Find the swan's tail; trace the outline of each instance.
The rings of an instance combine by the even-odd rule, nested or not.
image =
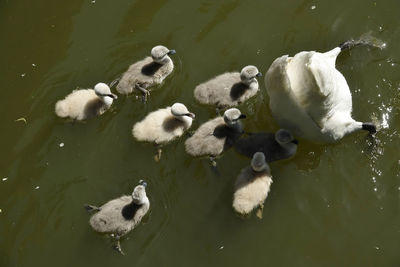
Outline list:
[[[386,43],[379,39],[373,36],[371,31],[360,36],[358,39],[354,40],[354,39],[346,41],[339,45],[342,51],[354,48],[354,47],[364,45],[376,48],[383,49],[386,47]]]

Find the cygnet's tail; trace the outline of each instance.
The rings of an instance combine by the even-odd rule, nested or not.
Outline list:
[[[339,45],[342,51],[354,48],[354,47],[364,45],[376,48],[383,49],[386,47],[386,43],[379,39],[373,36],[371,31],[368,32],[362,35],[356,40],[352,39],[345,42]]]
[[[55,106],[55,112],[57,115],[58,116],[64,118],[68,116],[69,109],[67,104],[66,104],[64,100],[61,100],[57,102]]]

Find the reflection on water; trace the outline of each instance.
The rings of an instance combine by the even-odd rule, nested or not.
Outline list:
[[[276,265],[281,266],[397,266],[399,262],[400,177],[399,146],[400,61],[398,12],[400,4],[397,0],[368,2],[361,0],[322,2],[294,0],[282,1],[248,1],[226,0],[216,2],[205,0],[198,2],[175,0],[144,1],[140,0],[96,1],[74,0],[62,3],[45,0],[39,2],[25,1],[0,1],[0,49],[3,53],[0,71],[3,88],[0,107],[2,117],[0,145],[0,266],[72,266],[100,266],[123,265],[148,266],[242,266],[251,263],[256,266]],[[193,90],[197,84],[226,71],[239,71],[243,66],[253,64],[264,73],[276,57],[308,50],[327,51],[344,41],[363,35],[379,49],[360,47],[339,57],[337,65],[348,81],[353,97],[353,116],[361,121],[372,120],[380,126],[377,134],[372,137],[365,133],[355,133],[332,145],[315,145],[301,139],[297,154],[293,159],[270,163],[274,182],[265,204],[262,221],[254,217],[240,218],[232,210],[233,184],[240,170],[249,164],[249,159],[229,149],[218,161],[219,177],[213,172],[207,159],[191,157],[184,152],[184,138],[171,143],[164,149],[162,160],[157,164],[153,159],[154,148],[150,145],[137,142],[131,136],[132,125],[150,112],[180,101],[196,114],[193,129],[215,116],[215,110],[194,102]],[[135,96],[119,97],[108,111],[100,117],[86,122],[73,122],[55,117],[54,110],[56,101],[75,89],[92,87],[98,82],[109,82],[120,76],[130,64],[147,56],[151,48],[159,43],[176,49],[175,70],[144,106]],[[129,194],[140,179],[147,180],[151,209],[138,228],[124,238],[123,245],[126,256],[122,257],[112,250],[107,239],[91,231],[83,203],[99,204],[124,194]],[[271,116],[264,84],[260,82],[260,94],[239,108],[249,117],[242,122],[247,132],[272,132],[280,128]],[[22,117],[26,122],[16,120]]]

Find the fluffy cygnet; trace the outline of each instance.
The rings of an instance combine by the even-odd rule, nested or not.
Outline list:
[[[146,57],[146,58],[131,65],[127,71],[123,74],[117,86],[117,91],[122,94],[128,94],[132,93],[135,89],[142,93],[145,101],[147,96],[149,93],[148,88],[161,83],[173,70],[174,66],[173,62],[169,56],[175,54],[175,50],[170,50],[164,46],[159,45],[152,48],[151,53],[151,57]]]
[[[125,195],[112,200],[99,207],[91,205],[85,205],[85,208],[89,211],[97,212],[91,216],[89,223],[94,230],[101,233],[112,234],[117,240],[116,248],[123,254],[119,241],[120,237],[125,235],[135,228],[137,226],[148,211],[150,206],[150,203],[145,190],[147,185],[144,181],[142,184],[135,187],[131,196]]]
[[[156,158],[157,162],[161,156],[161,146],[183,135],[183,133],[191,127],[193,119],[195,118],[195,114],[188,111],[185,105],[180,103],[175,103],[172,107],[168,107],[151,112],[141,121],[136,123],[133,127],[132,132],[133,137],[140,141],[154,142],[158,147]]]
[[[219,75],[197,86],[194,90],[194,95],[197,101],[203,104],[216,105],[218,109],[236,106],[252,97],[258,92],[259,88],[257,77],[262,76],[256,67],[250,65],[243,68],[240,73],[238,72],[230,72]]]
[[[258,207],[260,208],[257,212],[257,217],[262,218],[262,214],[263,204],[268,195],[272,182],[272,177],[270,171],[270,169],[262,152],[258,152],[254,154],[251,162],[251,166],[242,169],[235,183],[235,190],[233,198],[233,207],[235,211],[243,215],[247,215],[254,209]]]
[[[245,115],[235,108],[226,110],[223,117],[219,116],[202,124],[191,137],[186,140],[185,147],[187,153],[193,156],[209,156],[214,166],[215,166],[215,157],[221,154],[226,150],[231,147],[242,134],[243,132],[243,126],[239,120],[246,117]]]
[[[89,119],[96,116],[103,114],[106,110],[110,108],[112,104],[114,99],[118,99],[116,95],[112,93],[108,85],[104,83],[99,83],[92,89],[85,89],[75,90],[63,99],[58,101],[55,106],[55,111],[56,115],[63,118],[68,117],[72,119],[78,120],[82,120]]]
[[[240,138],[235,145],[235,150],[239,153],[248,157],[252,158],[256,152],[263,152],[265,156],[267,162],[269,162],[286,159],[292,157],[296,154],[298,142],[289,131],[284,129],[280,129],[275,133],[250,133],[249,136]]]

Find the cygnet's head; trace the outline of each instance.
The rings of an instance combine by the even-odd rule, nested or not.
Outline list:
[[[269,172],[269,166],[266,161],[264,153],[260,152],[256,152],[253,156],[251,163],[251,165],[252,169],[256,172],[267,171]]]
[[[174,50],[170,50],[164,46],[160,45],[153,47],[151,51],[151,55],[155,63],[164,64],[168,62],[170,60],[169,55],[172,55],[176,53],[176,51]]]
[[[179,119],[181,119],[185,117],[190,117],[188,118],[194,119],[195,118],[195,114],[190,112],[189,111],[184,104],[180,103],[176,103],[172,105],[171,110],[172,115]]]
[[[249,85],[251,83],[257,81],[257,77],[261,77],[262,75],[257,68],[257,67],[250,65],[243,68],[240,73],[240,76],[242,83]]]
[[[136,186],[132,194],[132,198],[134,203],[140,205],[144,204],[147,200],[147,197],[145,189],[147,185],[147,183],[146,182],[142,182],[141,184]]]
[[[117,95],[113,94],[110,89],[108,85],[104,83],[99,83],[95,85],[94,90],[96,95],[100,97],[103,101],[112,103],[112,99],[113,100],[118,98]]]
[[[224,121],[227,125],[231,127],[236,125],[240,119],[246,118],[246,115],[242,114],[240,110],[236,108],[232,108],[227,110],[224,112]]]
[[[288,130],[284,129],[279,129],[275,134],[275,140],[281,145],[283,145],[287,144],[292,143],[297,145],[298,144],[298,140],[294,138],[294,136]]]

